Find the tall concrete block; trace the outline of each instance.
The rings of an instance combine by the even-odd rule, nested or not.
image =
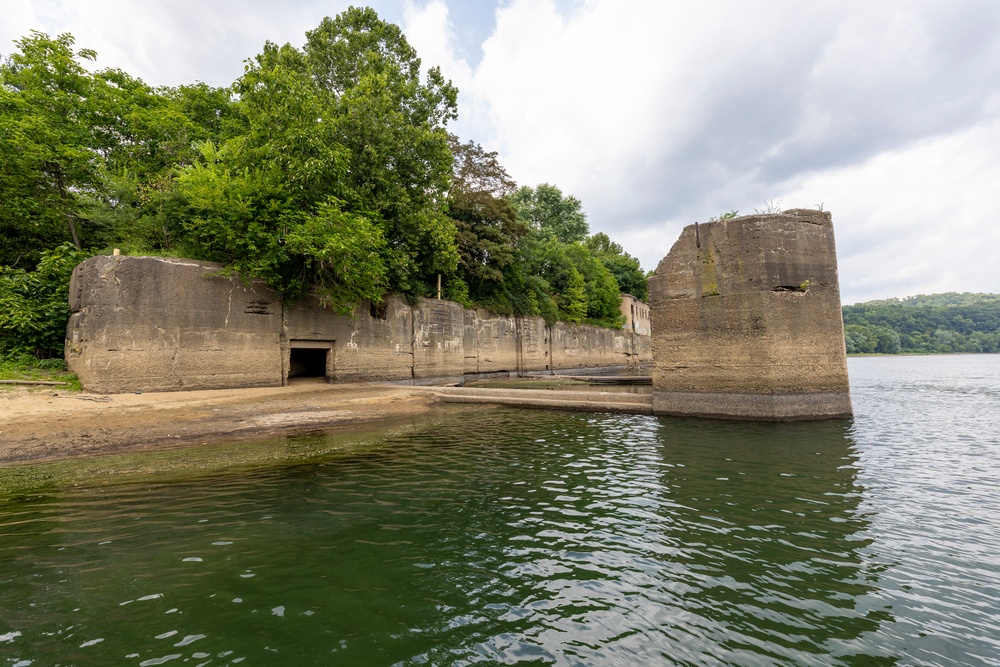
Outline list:
[[[281,385],[282,365],[279,341],[283,308],[275,293],[259,283],[244,284],[237,279],[218,276],[219,265],[201,262],[151,257],[96,256],[76,266],[72,275],[69,299],[72,314],[68,323],[65,353],[68,366],[89,391],[101,392],[225,388]]]
[[[464,309],[459,303],[435,299],[422,299],[419,307],[413,310],[413,381],[449,379],[457,383],[463,382],[465,323]]]
[[[779,214],[748,216],[686,227],[649,282],[653,355],[653,404],[655,413],[760,420],[788,420],[844,417],[852,415],[840,301],[835,243],[830,213],[796,208]]]
[[[518,368],[519,372],[549,371],[553,369],[551,355],[552,329],[547,326],[543,318],[535,316],[517,317],[516,320]]]

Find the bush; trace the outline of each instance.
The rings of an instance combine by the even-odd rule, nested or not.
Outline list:
[[[71,244],[67,243],[43,252],[34,272],[0,266],[0,349],[10,353],[31,355],[39,359],[61,357],[63,353],[67,321],[69,316],[68,291],[70,277],[75,266],[88,257],[88,253],[77,249]]]

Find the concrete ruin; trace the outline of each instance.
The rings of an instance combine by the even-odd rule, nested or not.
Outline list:
[[[393,297],[377,308],[361,303],[350,316],[338,316],[308,297],[287,308],[266,285],[221,276],[219,264],[149,257],[98,256],[81,263],[73,272],[70,289],[71,317],[67,328],[66,361],[86,390],[103,393],[280,386],[297,377],[319,376],[331,381],[397,381],[416,384],[462,383],[466,377],[599,367],[628,367],[651,362],[651,337],[624,331],[559,323],[549,328],[542,318],[501,316],[442,300],[424,299],[415,308]]]
[[[747,216],[686,227],[649,282],[654,365],[653,378],[653,410],[655,414],[763,420],[788,420],[848,417],[852,412],[848,381],[834,237],[830,212],[795,209],[780,214]]]
[[[393,297],[377,308],[361,303],[350,316],[337,316],[309,296],[286,308],[267,286],[221,275],[219,265],[195,261],[146,257],[98,256],[83,262],[72,275],[66,361],[86,389],[98,392],[145,391],[280,386],[297,377],[321,376],[329,381],[393,381],[414,384],[462,384],[466,378],[600,367],[629,368],[653,361],[653,414],[764,420],[816,419],[851,416],[834,236],[829,212],[794,209],[779,214],[747,216],[686,227],[651,279],[649,305],[626,295],[621,308],[628,324],[624,331],[559,323],[550,327],[538,317],[505,317],[442,300],[424,299],[415,307]]]

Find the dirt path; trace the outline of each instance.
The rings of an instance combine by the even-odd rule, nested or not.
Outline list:
[[[436,401],[434,394],[408,387],[360,384],[328,384],[317,382],[282,387],[203,391],[102,395],[18,389],[0,390],[0,464],[59,459],[87,454],[142,450],[186,442],[194,443],[251,433],[256,435],[297,428],[324,427],[411,417],[427,413]]]

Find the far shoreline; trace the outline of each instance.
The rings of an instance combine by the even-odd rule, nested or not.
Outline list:
[[[985,352],[902,352],[900,353],[847,353],[847,358],[864,357],[917,357],[940,356],[987,356],[1000,355],[1000,352],[993,353]]]

